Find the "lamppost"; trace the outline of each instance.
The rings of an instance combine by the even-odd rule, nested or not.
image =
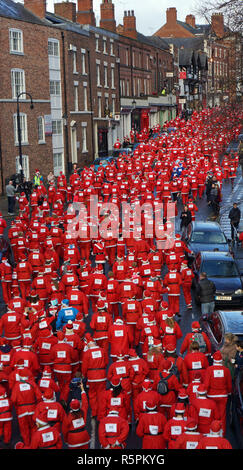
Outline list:
[[[32,98],[31,94],[26,92],[22,92],[17,95],[17,127],[18,137],[19,155],[20,175],[21,183],[23,183],[23,179],[22,152],[22,141],[21,130],[20,121],[19,104],[19,100],[20,96],[25,95],[29,96],[30,100],[30,109],[33,109],[34,107]]]

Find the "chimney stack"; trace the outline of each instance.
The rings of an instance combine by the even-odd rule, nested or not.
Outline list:
[[[196,25],[195,20],[195,16],[190,14],[191,15],[187,15],[186,18],[185,22],[189,25],[193,27],[194,29]]]
[[[45,18],[46,12],[46,0],[24,0],[24,7],[29,10],[34,14],[40,18]]]
[[[172,8],[167,8],[166,12],[167,24],[168,25],[174,25],[177,21],[177,9],[174,7],[170,7]]]
[[[73,22],[76,22],[76,4],[72,2],[66,1],[62,1],[64,2],[55,3],[54,6],[54,11],[57,15],[69,20]]]
[[[134,14],[134,10],[124,11],[123,26],[123,32],[124,36],[131,37],[129,38],[137,39],[136,22],[136,18]]]
[[[211,26],[213,31],[216,35],[217,36],[221,38],[224,36],[224,18],[222,13],[216,13],[211,16]]]
[[[94,13],[93,8],[93,0],[78,0],[78,1],[77,22],[84,25],[84,24],[89,25],[96,26],[96,22]]]
[[[114,5],[111,0],[102,0],[102,2],[100,6],[100,28],[101,28],[114,32],[116,32],[116,27],[115,14]]]

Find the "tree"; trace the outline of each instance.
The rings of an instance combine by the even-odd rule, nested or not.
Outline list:
[[[229,30],[229,34],[236,33],[243,33],[243,15],[242,0],[208,0],[205,3],[203,0],[199,0],[198,6],[196,8],[196,14],[197,14],[206,19],[207,22],[210,23],[210,19],[212,14],[216,12],[222,13],[224,15],[225,27]]]

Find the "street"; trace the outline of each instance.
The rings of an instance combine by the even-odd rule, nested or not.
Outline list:
[[[230,238],[231,231],[228,214],[234,202],[242,203],[243,197],[243,188],[241,171],[238,167],[233,189],[232,188],[229,180],[224,180],[222,186],[222,199],[220,205],[220,212],[218,220],[227,238]],[[183,294],[180,294],[180,311],[181,315],[180,326],[183,336],[177,343],[177,352],[179,352],[180,347],[185,336],[191,329],[191,322],[199,319],[201,315],[201,309],[196,305],[194,297],[192,299],[192,309],[189,310],[186,305]],[[98,432],[97,421],[91,418],[91,412],[89,408],[87,422],[87,429],[91,437],[90,449],[99,449],[100,445],[98,437]],[[196,221],[203,221],[210,220],[212,215],[212,211],[210,207],[207,203],[205,195],[200,199],[195,200],[198,208],[196,215]],[[143,440],[136,435],[136,426],[133,420],[127,441],[127,449],[141,449]],[[21,440],[15,413],[14,415],[13,428],[11,442],[5,445],[2,441],[0,445],[1,449],[8,448],[14,448],[15,443]],[[230,442],[234,450],[238,448],[239,444],[237,438],[229,425],[227,425],[226,437]],[[180,198],[178,205],[178,213],[176,220],[175,229],[176,233],[180,233],[180,217],[183,207],[182,202]],[[9,216],[4,212],[5,202],[2,200],[2,207],[0,207],[7,222],[7,227],[5,231],[6,238],[13,218]],[[240,269],[242,270],[242,262],[243,258],[241,249],[237,248],[235,251],[235,258],[239,264]],[[92,315],[91,302],[89,308],[89,316],[85,320],[87,331],[93,333],[89,325]],[[2,292],[1,290],[0,303],[1,316],[6,310],[6,306],[3,300]],[[167,267],[164,266],[162,273],[162,279],[167,271]],[[105,269],[106,274],[110,268],[106,262]],[[168,300],[167,294],[163,294],[163,299]],[[63,444],[63,448],[67,448],[67,444]]]

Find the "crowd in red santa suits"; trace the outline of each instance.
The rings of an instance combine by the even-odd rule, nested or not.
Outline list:
[[[178,213],[177,204],[179,198],[190,206],[193,216],[197,216],[196,199],[204,196],[205,182],[209,171],[220,176],[219,156],[228,144],[239,132],[239,114],[231,114],[231,125],[216,111],[204,110],[186,122],[176,117],[172,124],[178,129],[173,135],[162,134],[156,139],[146,142],[141,141],[131,161],[122,156],[105,168],[85,167],[80,175],[75,169],[68,183],[64,174],[58,176],[57,186],[50,185],[46,191],[43,184],[32,192],[30,209],[28,200],[21,195],[19,202],[19,214],[12,222],[8,232],[14,261],[11,265],[5,256],[0,264],[0,277],[6,310],[0,320],[0,375],[0,428],[6,444],[11,441],[13,406],[16,411],[20,436],[25,448],[62,448],[62,435],[67,448],[89,448],[90,440],[87,424],[88,408],[97,422],[100,447],[108,449],[125,449],[133,416],[136,424],[136,433],[142,440],[142,448],[197,448],[207,446],[204,436],[214,432],[215,438],[207,437],[217,448],[227,448],[225,439],[226,405],[233,386],[228,371],[222,363],[220,352],[215,353],[210,364],[211,344],[204,334],[206,348],[204,352],[198,351],[193,334],[199,327],[195,321],[191,332],[183,339],[179,358],[176,353],[178,341],[183,337],[180,326],[180,300],[182,296],[188,309],[192,308],[191,288],[193,273],[186,262],[189,251],[178,233],[173,239],[173,225]],[[118,211],[111,215],[108,208],[101,205],[107,202],[115,203],[120,209],[122,202],[130,203],[134,209],[143,204],[141,219],[135,209],[133,224],[130,220],[123,233]],[[70,401],[70,387],[75,377],[81,377],[86,385],[86,392],[82,384],[81,397]],[[168,392],[162,396],[157,390],[160,380],[168,378]],[[56,325],[59,313],[64,308],[66,320],[57,332]],[[230,165],[224,157],[222,172],[224,179],[231,174]],[[159,218],[157,226],[152,225],[149,215],[151,206]],[[97,195],[96,216],[91,212],[91,203]],[[175,214],[171,214],[165,203],[175,203]],[[76,213],[72,202],[78,203],[80,212]],[[6,231],[6,225],[0,219],[0,227]],[[165,208],[164,219],[161,215],[161,207]],[[172,179],[175,169],[182,168]],[[138,235],[127,239],[128,233]],[[108,237],[103,237],[107,227]],[[162,267],[166,273],[162,276]]]

